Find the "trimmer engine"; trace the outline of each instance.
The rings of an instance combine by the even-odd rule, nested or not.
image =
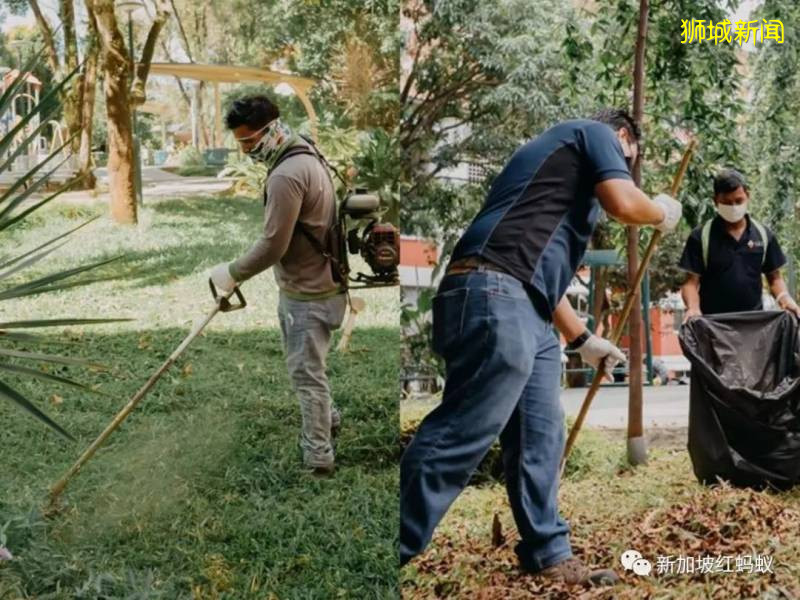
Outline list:
[[[400,257],[400,232],[394,225],[380,222],[380,203],[377,195],[358,192],[347,197],[341,204],[339,218],[341,233],[346,232],[346,254],[360,254],[373,272],[369,275],[358,273],[352,281],[364,283],[366,287],[392,285],[398,284],[398,268]]]
[[[360,253],[373,272],[375,277],[386,283],[390,283],[396,280],[400,256],[399,230],[391,224],[372,222],[364,228],[360,237],[358,229],[352,229],[348,235],[348,249],[351,254],[356,254]]]

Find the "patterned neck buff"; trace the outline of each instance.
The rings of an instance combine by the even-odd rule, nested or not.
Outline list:
[[[259,140],[247,154],[254,160],[262,162],[267,166],[268,171],[271,170],[276,161],[283,153],[287,149],[298,141],[299,137],[292,131],[290,127],[278,119],[276,119],[260,130],[264,132]]]

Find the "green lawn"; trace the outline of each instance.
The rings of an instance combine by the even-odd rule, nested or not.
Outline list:
[[[519,571],[513,549],[518,539],[504,487],[497,477],[502,471],[498,448],[491,451],[478,476],[453,505],[438,529],[429,550],[400,571],[403,598],[480,598],[485,600],[539,597],[563,600],[574,598],[635,599],[668,599],[795,598],[800,596],[800,538],[800,491],[779,494],[699,485],[693,475],[685,443],[685,434],[671,435],[650,451],[650,464],[634,469],[625,466],[625,433],[583,430],[571,455],[560,491],[560,509],[571,525],[571,538],[574,554],[592,566],[614,568],[624,580],[615,588],[595,589],[569,588],[560,584],[549,584]],[[751,554],[772,556],[772,573],[679,573],[676,561],[672,573],[656,572],[657,557],[742,556]],[[619,556],[630,548],[638,551],[654,565],[650,576],[642,577],[621,568]],[[422,411],[414,404],[400,407],[405,439],[409,439]],[[502,539],[492,539],[495,515],[501,523]]]
[[[284,367],[275,311],[277,292],[271,272],[243,285],[248,309],[218,316],[65,491],[65,510],[54,516],[42,516],[48,488],[188,333],[192,323],[213,308],[205,271],[216,263],[235,258],[259,232],[262,215],[261,203],[249,199],[196,197],[150,203],[141,211],[139,228],[116,228],[104,217],[89,225],[37,272],[42,273],[124,253],[127,259],[104,271],[117,279],[0,305],[4,319],[119,316],[135,319],[130,322],[46,332],[47,351],[98,360],[112,366],[109,372],[41,365],[49,371],[95,386],[108,396],[97,396],[49,385],[9,378],[80,440],[70,444],[6,402],[0,403],[2,466],[0,473],[0,538],[16,558],[0,563],[0,598],[397,598],[398,423],[399,305],[396,288],[361,292],[369,307],[360,317],[348,354],[333,353],[329,361],[334,398],[343,413],[343,430],[338,440],[336,476],[319,480],[303,472],[297,442],[300,418]],[[104,214],[105,206],[64,202],[43,211],[7,238],[2,254],[28,249],[96,214]]]

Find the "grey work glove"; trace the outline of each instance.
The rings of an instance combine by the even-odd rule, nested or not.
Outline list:
[[[680,221],[682,213],[682,207],[680,203],[667,194],[659,194],[652,200],[662,208],[664,214],[664,219],[658,224],[654,227],[663,233],[668,233],[674,230]]]
[[[592,334],[577,350],[583,361],[598,370],[601,370],[601,364],[605,374],[609,375],[618,364],[626,362],[626,357],[623,352],[608,340]]]

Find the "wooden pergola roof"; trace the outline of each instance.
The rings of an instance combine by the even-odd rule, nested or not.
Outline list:
[[[290,86],[302,103],[311,122],[312,137],[317,138],[317,115],[308,97],[308,92],[316,82],[312,79],[302,77],[294,75],[255,67],[189,63],[150,63],[150,75],[174,76],[182,78],[221,83],[261,82],[266,84],[273,85],[284,83]]]

